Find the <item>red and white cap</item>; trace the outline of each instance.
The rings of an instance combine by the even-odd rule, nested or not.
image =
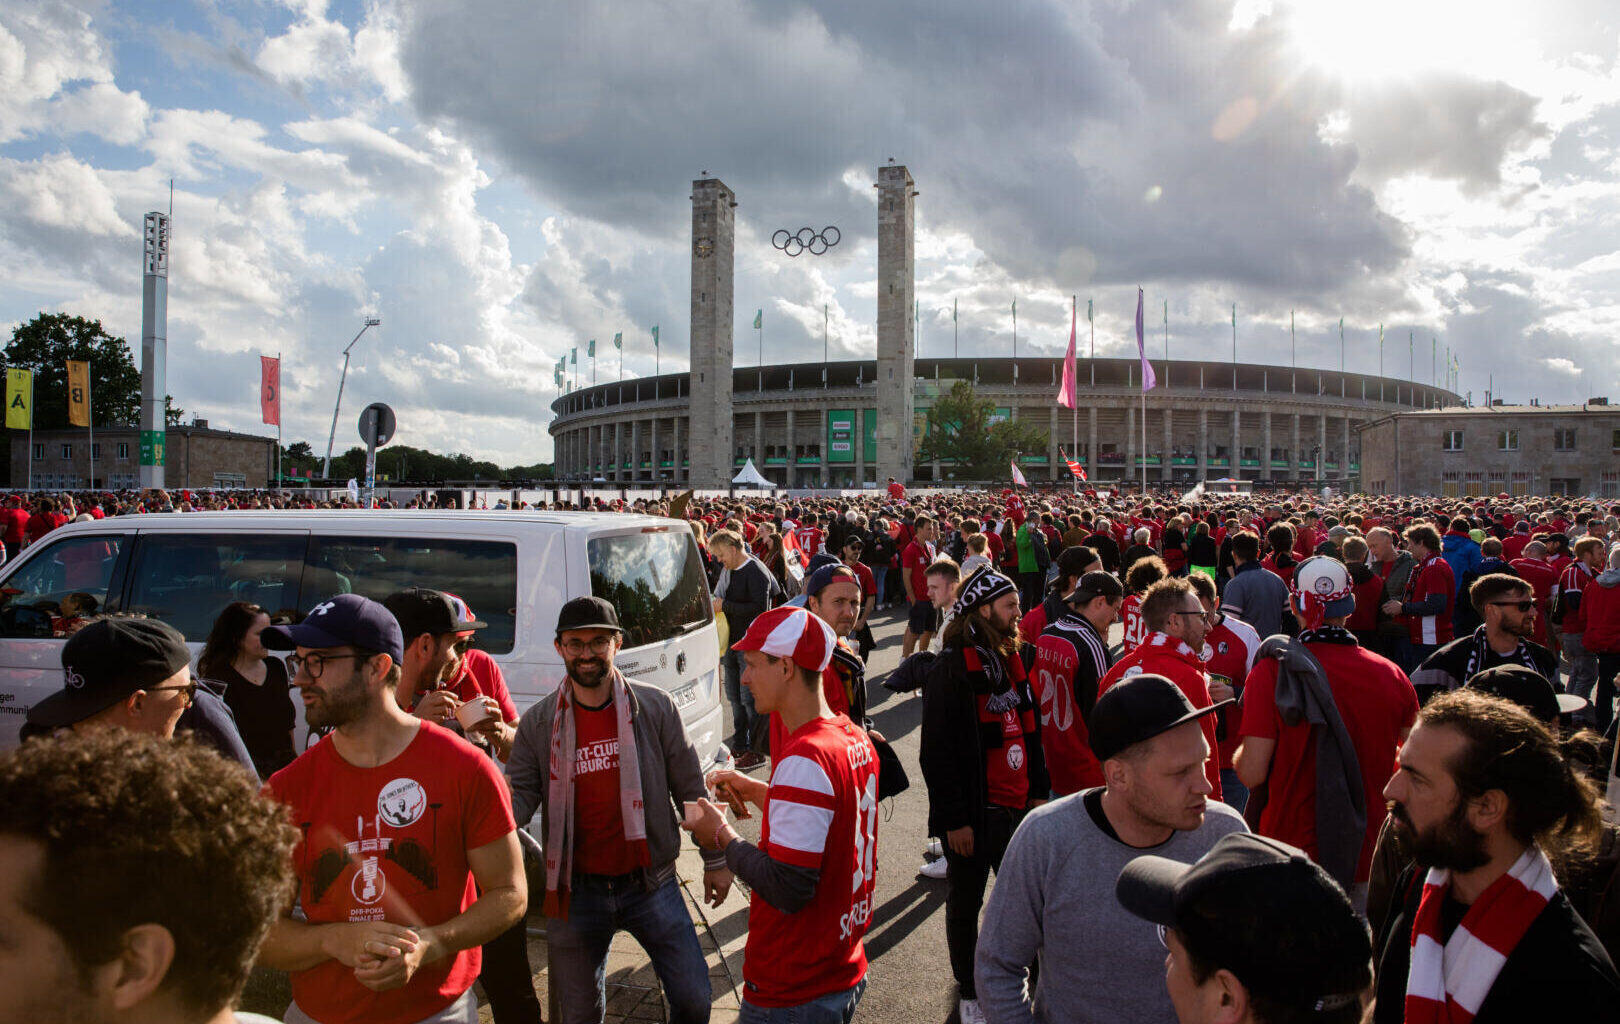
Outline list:
[[[824,620],[803,608],[784,605],[762,613],[754,619],[743,637],[731,646],[738,651],[758,650],[770,656],[789,658],[802,668],[819,673],[829,665],[836,642],[834,631]]]
[[[450,601],[455,611],[456,619],[461,622],[471,624],[478,621],[467,603],[460,596],[447,592],[443,592]],[[470,625],[465,631],[458,631],[458,635],[463,636],[473,635],[476,631],[476,627]]]

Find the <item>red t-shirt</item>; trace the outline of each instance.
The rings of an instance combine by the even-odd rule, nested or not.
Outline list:
[[[902,559],[902,569],[909,573],[913,589],[913,600],[918,601],[927,600],[927,591],[926,568],[934,559],[934,549],[932,544],[913,540],[905,547]]]
[[[877,758],[868,737],[843,715],[814,719],[790,734],[772,767],[759,848],[779,862],[820,871],[815,893],[808,905],[791,914],[776,909],[755,892],[751,902],[743,968],[746,999],[757,1006],[772,1008],[794,1006],[855,986],[866,974],[867,960],[862,940],[873,910],[878,825]]]
[[[0,523],[4,523],[4,543],[8,550],[16,552],[21,550],[26,533],[26,528],[31,515],[25,510],[20,508],[8,508],[0,511]]]
[[[1075,678],[1082,657],[1090,662],[1089,673],[1107,664],[1107,652],[1103,641],[1083,623],[1076,623],[1068,616],[1037,637],[1034,669],[1030,676],[1031,686],[1040,708],[1042,749],[1053,790],[1061,796],[1104,784],[1101,765],[1089,746],[1089,732],[1075,688]],[[1085,695],[1094,702],[1095,694]]]
[[[1261,640],[1257,632],[1248,623],[1230,616],[1223,616],[1220,623],[1209,631],[1206,637],[1206,648],[1210,656],[1203,666],[1210,677],[1220,676],[1240,694],[1258,652]],[[1240,703],[1231,705],[1219,713],[1217,731],[1220,766],[1225,769],[1232,768],[1232,758],[1239,742],[1242,708]]]
[[[850,569],[854,571],[857,576],[861,591],[861,600],[864,606],[865,600],[875,597],[876,593],[875,577],[872,571],[865,563],[858,561],[847,565]]]
[[[823,531],[816,527],[798,527],[794,532],[794,536],[806,558],[812,557],[820,551],[823,543]]]
[[[1368,879],[1372,852],[1387,812],[1382,791],[1396,769],[1396,756],[1402,736],[1414,723],[1419,707],[1416,693],[1405,674],[1391,661],[1353,644],[1317,642],[1307,645],[1324,667],[1337,709],[1354,746],[1364,785],[1367,823],[1355,881]],[[1260,818],[1258,833],[1295,845],[1316,858],[1316,757],[1314,737],[1309,723],[1285,727],[1275,705],[1277,662],[1270,658],[1256,664],[1249,676],[1245,691],[1241,735],[1277,740],[1267,783],[1269,796]]]
[[[408,926],[438,925],[465,911],[476,900],[475,884],[465,853],[499,840],[515,829],[508,792],[495,764],[478,749],[437,724],[422,722],[416,736],[401,754],[378,768],[361,768],[344,761],[330,737],[321,740],[268,780],[268,793],[286,806],[301,835],[292,860],[299,878],[299,901],[310,924],[384,920]],[[333,959],[291,974],[293,998],[304,1012],[326,1024],[412,1024],[447,1007],[473,984],[481,969],[480,948],[474,947],[421,967],[407,986],[377,993],[355,981],[352,969]]]
[[[1453,639],[1453,614],[1457,588],[1453,572],[1442,556],[1436,555],[1414,569],[1406,591],[1405,602],[1420,603],[1432,594],[1443,594],[1445,598],[1444,608],[1438,615],[1405,616],[1412,644],[1429,646],[1448,643]]]
[[[1021,711],[1016,707],[999,713],[988,710],[989,694],[979,694],[976,699],[980,728],[999,729],[1002,737],[1002,747],[987,749],[986,754],[987,795],[990,803],[995,806],[1023,809],[1027,806],[1029,798],[1028,756],[1024,746],[1024,735],[1037,727],[1033,709],[1027,708]]]
[[[1005,545],[998,532],[990,532],[986,534],[987,546],[987,554],[992,564],[1000,564]]]
[[[1134,651],[1124,657],[1111,668],[1098,687],[1099,699],[1107,689],[1127,676],[1144,673],[1160,674],[1170,679],[1181,689],[1195,708],[1206,708],[1214,704],[1208,693],[1207,678],[1201,662],[1194,656],[1185,656],[1175,645],[1180,642],[1172,640],[1164,634],[1151,633]],[[1211,799],[1220,801],[1222,794],[1219,772],[1218,740],[1214,714],[1199,718],[1211,755],[1206,762],[1206,775],[1212,787]]]
[[[1536,612],[1534,642],[1546,645],[1550,619],[1550,598],[1558,583],[1558,576],[1549,563],[1544,560],[1520,557],[1510,562],[1511,566],[1533,589]]]
[[[53,512],[32,514],[25,523],[24,531],[27,537],[31,542],[39,540],[43,536],[66,522],[66,518],[59,513]]]
[[[1388,575],[1394,563],[1378,563],[1369,577],[1361,583],[1353,583],[1352,590],[1355,606],[1346,627],[1353,631],[1371,631],[1375,629]]]
[[[887,492],[890,498],[897,500],[904,498],[905,494],[905,487],[897,481],[887,484]]]
[[[1130,654],[1142,641],[1148,632],[1145,622],[1140,613],[1141,595],[1128,595],[1123,600],[1122,606],[1123,636],[1122,646],[1124,654]]]
[[[606,708],[592,709],[576,704],[576,753],[574,771],[574,796],[575,864],[582,873],[601,875],[622,875],[636,869],[640,863],[633,849],[625,838],[620,800],[619,741],[616,709],[611,702]]]
[[[1521,558],[1524,549],[1532,539],[1528,533],[1519,533],[1515,532],[1503,540],[1503,558],[1511,563]]]
[[[1580,594],[1593,579],[1593,575],[1583,561],[1571,559],[1559,573],[1557,592],[1557,600],[1563,604],[1563,595],[1571,593]],[[1566,613],[1559,625],[1560,633],[1579,636],[1584,630],[1584,609],[1578,606],[1574,611]]]

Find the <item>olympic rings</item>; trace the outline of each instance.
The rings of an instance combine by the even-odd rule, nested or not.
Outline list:
[[[772,236],[772,245],[790,257],[795,257],[806,251],[813,255],[823,255],[832,247],[837,245],[841,239],[841,232],[834,226],[826,226],[819,232],[809,227],[802,227],[796,233],[785,229],[779,229]]]

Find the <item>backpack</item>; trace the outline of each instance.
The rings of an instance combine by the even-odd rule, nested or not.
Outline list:
[[[1044,535],[1038,526],[1030,528],[1033,550],[1037,569],[1043,571],[1048,569],[1052,561]]]

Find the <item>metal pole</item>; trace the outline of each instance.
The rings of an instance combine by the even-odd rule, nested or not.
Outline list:
[[[1146,388],[1144,387],[1141,393],[1141,404],[1140,421],[1142,445],[1140,457],[1142,461],[1142,486],[1143,495],[1145,499],[1147,492],[1147,466],[1145,400]]]
[[[277,379],[278,429],[275,467],[276,471],[276,487],[280,487],[282,483],[282,427],[281,423],[282,417],[279,410],[280,400],[280,384],[281,354],[278,350],[277,357]]]
[[[89,443],[90,488],[95,490],[95,451],[93,425],[94,406],[93,395],[93,381],[89,372],[91,368],[90,361],[86,360],[87,365],[86,396],[87,424]]]
[[[346,374],[350,359],[351,350],[369,328],[380,325],[380,318],[367,317],[360,331],[343,351],[344,363],[340,379],[340,385],[335,404],[327,451],[323,466],[323,478],[330,478],[330,465],[342,395],[346,381]]]

